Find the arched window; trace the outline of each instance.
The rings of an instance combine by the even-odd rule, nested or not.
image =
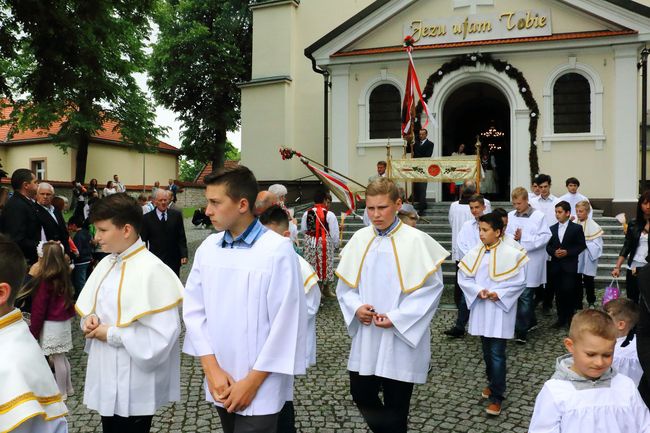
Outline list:
[[[591,132],[591,90],[589,82],[582,74],[572,72],[564,74],[557,78],[553,87],[553,115],[554,133],[587,133]]]
[[[369,99],[369,139],[401,138],[401,106],[400,93],[397,87],[391,84],[381,84],[372,90]]]

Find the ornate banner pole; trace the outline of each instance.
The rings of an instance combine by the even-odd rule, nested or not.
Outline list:
[[[476,174],[476,190],[479,195],[480,193],[481,171],[482,170],[481,159],[481,147],[480,136],[478,135],[476,136],[477,140],[475,144],[477,157],[476,160],[477,167]]]

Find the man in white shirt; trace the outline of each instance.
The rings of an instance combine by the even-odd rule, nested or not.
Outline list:
[[[119,177],[116,173],[113,176],[113,186],[115,189],[116,193],[121,193],[126,192],[126,188],[124,184],[119,181]]]
[[[376,168],[377,172],[375,175],[369,177],[368,182],[372,182],[374,180],[382,177],[386,177],[387,162],[382,160],[383,161],[378,161],[377,164]]]
[[[473,195],[469,200],[469,207],[472,219],[464,222],[457,236],[457,247],[461,258],[465,256],[469,251],[481,242],[479,235],[479,224],[478,219],[485,213],[485,202],[483,196],[479,195]],[[469,319],[469,310],[464,296],[461,296],[457,305],[458,309],[457,314],[457,318],[454,326],[443,333],[452,337],[461,337],[465,335],[465,328]],[[458,274],[458,264],[456,271]],[[457,281],[455,286],[458,286]]]

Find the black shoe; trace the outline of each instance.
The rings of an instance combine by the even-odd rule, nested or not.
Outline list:
[[[465,332],[464,329],[460,329],[456,327],[453,327],[449,329],[444,331],[443,333],[448,336],[455,338],[461,338],[465,336]]]
[[[514,340],[517,344],[523,345],[526,344],[527,340],[526,336],[522,334],[516,334]]]

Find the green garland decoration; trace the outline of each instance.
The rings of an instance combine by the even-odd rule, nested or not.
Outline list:
[[[523,74],[515,67],[507,62],[498,59],[494,59],[491,55],[477,52],[459,56],[444,64],[434,73],[428,77],[423,93],[426,103],[433,94],[434,87],[444,76],[463,67],[475,67],[481,64],[490,66],[500,73],[504,73],[511,79],[516,81],[519,92],[530,111],[529,129],[530,139],[529,159],[531,178],[531,182],[539,172],[539,164],[537,152],[537,130],[539,115],[539,107],[533,96],[532,92],[528,83]],[[417,120],[422,111],[422,106],[419,102],[417,109]],[[419,120],[415,127],[416,131],[420,129]]]

